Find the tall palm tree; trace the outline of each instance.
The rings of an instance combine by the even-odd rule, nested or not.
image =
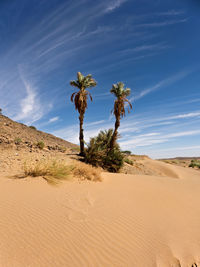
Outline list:
[[[79,89],[79,91],[78,92],[74,92],[71,96],[71,101],[74,102],[75,105],[75,109],[78,110],[79,114],[80,128],[79,136],[80,144],[80,155],[84,156],[85,155],[84,150],[84,143],[83,124],[85,111],[87,108],[87,103],[88,95],[90,98],[92,102],[92,97],[90,93],[90,92],[87,91],[86,88],[90,88],[96,86],[97,82],[93,79],[91,74],[89,74],[86,76],[85,76],[79,72],[77,74],[77,80],[70,81],[70,85],[75,87]]]
[[[110,91],[116,98],[115,102],[114,103],[114,108],[112,111],[112,112],[115,116],[116,120],[115,123],[115,127],[110,144],[110,148],[111,150],[113,149],[117,139],[118,133],[118,129],[120,125],[120,119],[125,116],[125,112],[126,102],[128,106],[128,111],[129,113],[131,108],[132,110],[132,106],[130,102],[128,101],[127,96],[129,96],[131,92],[131,89],[129,88],[124,88],[124,83],[120,82],[117,83],[112,85],[112,89]]]

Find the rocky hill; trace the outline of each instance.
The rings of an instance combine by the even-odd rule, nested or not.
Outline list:
[[[11,148],[19,150],[24,149],[28,150],[27,149],[31,151],[35,149],[38,149],[39,144],[44,144],[44,148],[49,150],[58,151],[64,151],[72,149],[77,150],[78,146],[59,138],[47,133],[40,131],[35,128],[31,126],[30,127],[21,123],[16,122],[3,115],[0,115],[0,149]]]

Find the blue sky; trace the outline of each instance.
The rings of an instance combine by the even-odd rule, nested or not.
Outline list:
[[[98,83],[97,87],[91,89],[93,100],[85,114],[85,136],[86,142],[101,130],[110,128],[114,126],[114,118],[110,113],[115,99],[109,92],[114,82],[123,81],[132,91],[130,98],[134,107],[133,111],[129,114],[121,122],[119,143],[122,149],[127,149],[137,154],[146,154],[154,158],[181,156],[200,156],[200,36],[199,32],[200,24],[200,4],[198,0],[109,0],[105,1],[79,0],[74,1],[50,0],[1,0],[0,5],[0,56],[1,60],[0,69],[0,105],[4,114],[15,120],[30,125],[35,125],[38,129],[52,133],[74,143],[78,143],[78,115],[70,101],[70,95],[75,89],[69,86],[69,81],[76,78],[76,72],[80,71],[85,75],[91,73]]]

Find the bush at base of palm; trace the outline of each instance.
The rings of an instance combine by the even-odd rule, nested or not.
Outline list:
[[[111,151],[110,148],[110,143],[113,133],[113,129],[109,129],[108,131],[100,131],[100,132],[97,137],[91,138],[87,148],[85,158],[85,162],[97,167],[98,166],[99,166],[110,172],[119,172],[120,169],[123,165],[124,161],[124,157],[122,153],[118,144],[116,142],[114,147]]]

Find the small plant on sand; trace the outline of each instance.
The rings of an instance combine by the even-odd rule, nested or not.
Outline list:
[[[70,178],[70,175],[72,171],[73,167],[68,165],[63,162],[61,162],[54,160],[40,160],[42,161],[31,162],[30,161],[28,165],[27,162],[24,164],[24,173],[26,177],[28,176],[37,177],[42,176],[47,182],[55,184],[58,183],[59,180],[65,180]]]
[[[102,181],[100,171],[99,169],[91,166],[87,164],[79,162],[74,167],[72,171],[74,177],[78,178],[82,180],[98,181]]]
[[[20,145],[21,141],[22,142],[21,138],[16,138],[15,137],[14,142],[16,145]]]
[[[44,149],[45,145],[43,141],[38,141],[40,142],[37,142],[36,146],[40,149],[42,149],[40,150]]]
[[[0,107],[0,115],[2,115],[2,109]]]
[[[99,166],[111,172],[119,172],[120,169],[123,165],[124,157],[120,149],[119,145],[115,142],[114,148],[110,151],[110,144],[113,132],[113,131],[114,130],[110,129],[107,131],[100,131],[100,132],[97,137],[91,138],[86,151],[85,156],[85,162],[97,167],[98,166]]]
[[[191,160],[191,162],[189,166],[190,167],[195,168],[199,168],[200,170],[200,160]]]
[[[37,130],[35,126],[29,126],[29,128],[34,129],[32,130]]]
[[[133,165],[133,161],[128,158],[125,158],[124,161],[125,162],[130,165]]]

